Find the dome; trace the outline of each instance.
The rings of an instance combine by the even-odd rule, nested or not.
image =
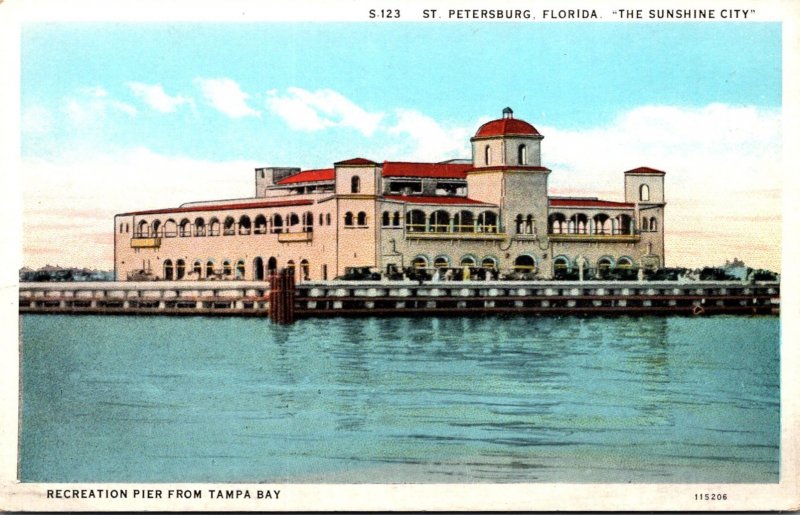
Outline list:
[[[474,137],[479,138],[502,136],[512,136],[516,135],[527,136],[541,136],[534,126],[523,120],[513,118],[513,111],[508,107],[503,110],[503,118],[491,121],[484,124],[479,128]]]

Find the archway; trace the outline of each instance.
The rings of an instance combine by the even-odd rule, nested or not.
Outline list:
[[[259,281],[264,281],[264,263],[262,257],[256,257],[253,262],[253,274],[254,280]]]

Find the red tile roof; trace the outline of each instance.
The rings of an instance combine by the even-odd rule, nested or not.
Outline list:
[[[364,158],[359,157],[341,161],[334,163],[335,166],[344,165],[377,165],[377,163],[373,161]]]
[[[313,200],[299,200],[292,200],[270,201],[247,203],[213,204],[185,207],[161,209],[150,210],[122,213],[116,216],[143,215],[192,212],[205,211],[216,211],[244,209],[282,207],[312,205]]]
[[[601,200],[594,198],[549,198],[549,207],[597,207],[631,209],[635,207],[636,204]]]
[[[665,175],[666,172],[655,169],[648,167],[641,167],[623,172],[626,174],[630,173],[633,174],[648,174],[661,175]]]
[[[472,168],[472,166],[469,171],[485,171],[501,170],[505,170],[536,171],[551,171],[549,168],[541,166],[504,165],[499,165],[495,166],[489,166]]]
[[[480,138],[507,135],[513,135],[538,136],[541,134],[530,124],[522,120],[513,118],[501,118],[486,123],[481,126],[475,134],[474,138]]]
[[[276,183],[279,185],[325,181],[333,181],[335,178],[335,170],[332,168],[328,169],[320,169],[303,171],[280,180]]]
[[[410,203],[421,204],[452,205],[479,205],[492,206],[494,205],[476,200],[464,197],[440,196],[415,196],[393,195],[385,195],[383,199]]]
[[[382,176],[387,177],[420,177],[441,178],[466,179],[466,171],[472,168],[472,164],[434,163],[400,162],[394,162],[384,161],[382,171]]]

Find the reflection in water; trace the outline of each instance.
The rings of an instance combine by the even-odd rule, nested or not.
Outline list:
[[[274,326],[262,320],[193,318],[189,319],[118,317],[27,316],[23,317],[23,407],[21,473],[25,481],[109,481],[480,482],[584,481],[771,482],[778,479],[779,404],[778,379],[778,320],[770,318],[540,318],[532,317],[347,319],[303,320],[292,326]]]

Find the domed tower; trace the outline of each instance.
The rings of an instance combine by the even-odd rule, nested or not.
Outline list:
[[[500,206],[503,231],[510,235],[516,230],[515,220],[520,217],[525,220],[532,220],[537,233],[546,238],[547,230],[547,181],[550,170],[541,166],[541,142],[543,137],[534,126],[523,120],[514,118],[512,109],[508,107],[503,110],[503,117],[483,124],[471,139],[473,155],[473,167],[467,174],[469,197]]]
[[[541,166],[541,141],[543,137],[534,126],[523,120],[514,118],[513,111],[509,106],[502,110],[502,118],[490,121],[482,125],[471,140],[473,167],[478,168],[505,166]]]

